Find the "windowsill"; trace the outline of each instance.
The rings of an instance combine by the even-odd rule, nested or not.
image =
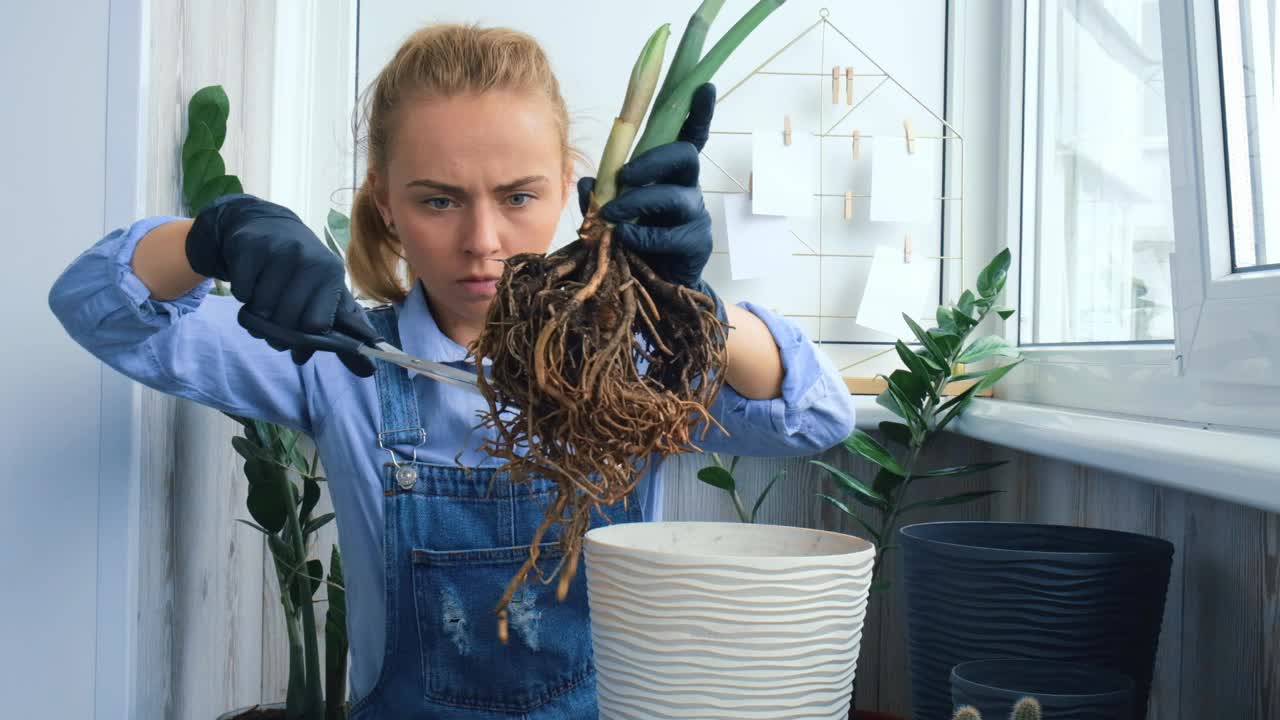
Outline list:
[[[948,429],[959,434],[996,445],[1130,475],[1152,482],[1280,513],[1280,435],[1211,429],[1198,425],[1082,411],[1010,401],[978,399]],[[859,428],[873,431],[880,421],[898,419],[875,403],[874,396],[856,396]]]

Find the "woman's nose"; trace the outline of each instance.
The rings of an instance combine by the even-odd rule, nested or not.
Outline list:
[[[464,231],[463,246],[465,252],[480,257],[487,257],[499,253],[501,249],[501,243],[499,239],[498,228],[500,218],[497,210],[484,202],[473,206],[470,221]]]

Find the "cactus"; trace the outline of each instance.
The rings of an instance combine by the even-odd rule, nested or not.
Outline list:
[[[1039,702],[1033,697],[1022,697],[1015,705],[1009,720],[1041,720],[1041,707]]]
[[[982,720],[980,713],[975,707],[969,706],[962,706],[955,711],[952,720]]]

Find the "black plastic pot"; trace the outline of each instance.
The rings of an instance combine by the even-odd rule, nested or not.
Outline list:
[[[1089,528],[1006,522],[942,522],[906,526],[898,532],[903,555],[902,586],[905,591],[913,718],[931,720],[951,714],[950,674],[953,667],[965,661],[1007,657],[1090,664],[1128,675],[1134,682],[1133,720],[1145,718],[1158,637],[1163,614],[1173,550],[1168,541],[1137,534]]]
[[[1024,696],[1034,696],[1040,703],[1045,718],[1069,718],[1073,720],[1126,720],[1132,716],[1134,682],[1125,674],[1084,664],[1028,660],[1019,657],[963,662],[952,670],[950,682],[953,707],[968,705],[976,707],[984,718],[1003,718],[1008,716],[1015,703]]]

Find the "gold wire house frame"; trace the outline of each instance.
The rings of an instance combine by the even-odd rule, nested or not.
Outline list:
[[[941,123],[943,135],[914,135],[907,120],[902,138],[909,143],[919,140],[952,141],[956,143],[960,191],[954,195],[945,191],[951,184],[945,153],[942,167],[944,192],[935,200],[950,204],[958,214],[955,253],[946,253],[949,220],[948,207],[944,206],[941,214],[943,254],[916,256],[920,259],[942,261],[964,261],[963,200],[964,144],[962,134],[899,81],[830,20],[828,8],[821,8],[818,19],[758,65],[748,74],[718,97],[717,105],[725,101],[755,76],[770,75],[832,79],[833,99],[838,91],[836,84],[841,79],[833,69],[826,69],[826,29],[830,29],[865,58],[876,69],[874,73],[857,72],[857,79],[877,78],[878,82],[827,128],[822,131],[822,111],[826,106],[825,93],[819,93],[819,132],[810,132],[819,141],[818,164],[818,190],[814,197],[854,199],[869,199],[871,194],[827,193],[823,183],[822,157],[826,150],[822,142],[829,138],[859,139],[877,137],[873,134],[832,132],[889,82],[904,93],[931,117]],[[791,72],[769,71],[765,67],[820,26],[823,33],[819,64],[821,70],[816,72]],[[791,234],[806,250],[791,255],[811,257],[873,258],[871,253],[832,253],[823,251],[823,213],[820,207],[817,218],[817,248],[790,229]],[[818,322],[817,342],[822,342],[822,319],[853,319],[857,316],[824,313],[822,305],[822,265],[819,261],[818,278],[818,314],[785,314],[794,318],[816,318]],[[704,150],[701,156],[739,189],[735,190],[702,190],[708,194],[744,194],[750,192],[750,185],[726,170]],[[711,130],[711,135],[752,135],[750,130]],[[891,352],[891,348],[841,367],[841,371]],[[963,262],[959,262],[959,286],[963,287]],[[849,145],[841,142],[842,152],[848,152]],[[864,341],[850,344],[878,344]],[[852,83],[846,75],[843,81]],[[905,252],[910,253],[909,242]],[[726,250],[715,254],[727,254]]]

